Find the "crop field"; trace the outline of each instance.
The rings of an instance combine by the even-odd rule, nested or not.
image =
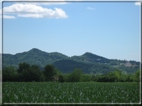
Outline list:
[[[4,82],[3,85],[3,103],[139,103],[140,101],[140,94],[139,85],[138,85],[135,83],[103,83],[89,82],[83,83],[85,82],[73,83],[67,83],[47,82]]]

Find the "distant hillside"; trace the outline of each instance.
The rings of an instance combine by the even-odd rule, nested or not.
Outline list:
[[[66,59],[64,60],[60,60],[53,63],[53,65],[64,73],[69,73],[76,68],[82,69],[81,70],[85,73],[90,73],[90,68],[94,65],[92,64],[85,63],[81,62],[78,62],[70,59]]]
[[[97,55],[87,52],[86,53],[80,56],[72,56],[71,58],[74,60],[81,62],[90,63],[94,63],[92,64],[97,63],[108,63],[111,61],[108,59]]]
[[[139,69],[139,67],[140,63],[135,61],[128,61],[113,59],[109,59],[87,52],[84,54],[80,56],[75,56],[69,57],[63,54],[56,52],[48,53],[35,48],[32,49],[26,52],[20,53],[14,54],[16,55],[7,54],[3,54],[3,67],[9,66],[13,66],[18,67],[18,64],[24,62],[26,62],[32,65],[33,64],[40,66],[42,69],[45,65],[50,64],[52,64],[57,68],[64,73],[68,73],[72,71],[75,68],[80,68],[85,73],[98,73],[103,74],[108,72],[113,71],[117,69],[124,71],[128,73],[133,73]]]
[[[68,57],[60,53],[55,52],[51,53],[47,53],[38,49],[34,49],[36,48],[29,50],[31,51],[20,53],[18,53],[14,55],[8,54],[3,54],[3,66],[6,67],[4,66],[9,66],[11,65],[17,67],[18,67],[18,64],[22,62],[26,62],[30,64],[33,64],[38,65],[42,67],[43,67],[48,64],[50,64],[58,60],[67,59]]]
[[[66,59],[64,60],[60,60],[53,63],[54,66],[60,70],[62,70],[63,73],[69,73],[76,68],[82,69],[81,70],[85,73],[90,73],[88,74],[93,73],[102,74],[103,73],[104,74],[111,71],[117,70],[117,68],[109,67],[108,65],[96,63],[93,64],[81,62],[76,61],[69,59],[71,60]]]

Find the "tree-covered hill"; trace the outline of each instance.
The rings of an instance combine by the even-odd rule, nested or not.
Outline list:
[[[70,59],[66,59],[64,60],[60,60],[53,63],[53,65],[64,73],[69,73],[73,70],[77,68],[80,69],[85,73],[90,73],[90,69],[93,65],[94,64],[90,64],[76,61]]]
[[[23,62],[24,62],[28,63],[32,65],[37,65],[41,68],[42,68],[48,64],[52,64],[57,68],[64,73],[68,73],[72,71],[75,68],[79,68],[85,73],[98,73],[103,74],[118,69],[124,72],[131,73],[133,73],[139,69],[140,62],[132,61],[121,60],[113,59],[108,59],[104,57],[100,56],[87,52],[84,54],[80,56],[75,56],[69,57],[61,53],[56,52],[48,53],[35,48],[32,49],[26,52],[18,53],[14,55],[10,54],[3,54],[3,67],[11,66],[18,67],[19,64]]]
[[[89,74],[93,73],[97,74],[95,73],[99,74],[103,74],[101,73],[105,74],[109,72],[111,72],[118,69],[111,67],[107,66],[109,65],[104,64],[94,63],[95,64],[89,63],[80,62],[69,59],[64,59],[66,60],[60,60],[53,63],[54,66],[60,70],[62,70],[63,73],[69,73],[73,70],[76,69],[80,69],[84,72],[83,73]]]
[[[69,58],[68,57],[60,53],[55,52],[51,53],[47,53],[38,49],[32,48],[34,49],[29,50],[31,51],[20,53],[18,53],[14,55],[8,54],[3,54],[3,67],[8,66],[12,66],[10,65],[17,67],[18,67],[18,64],[24,62],[31,64],[39,65],[39,66],[43,67],[48,64],[50,64],[58,60],[65,59]]]
[[[87,52],[86,53],[80,56],[72,56],[71,58],[74,60],[81,62],[90,63],[94,64],[95,63],[108,63],[111,61],[108,59],[97,55]]]

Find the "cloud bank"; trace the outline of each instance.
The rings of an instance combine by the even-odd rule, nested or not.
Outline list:
[[[8,19],[13,18],[15,18],[14,14],[15,15],[19,17],[23,17],[38,18],[66,18],[68,17],[65,11],[60,8],[54,8],[54,10],[52,9],[47,8],[43,8],[42,6],[34,4],[29,4],[29,3],[27,4],[17,3],[10,6],[6,7],[3,8],[3,14],[6,16],[3,18],[10,18]]]
[[[17,17],[13,16],[3,15],[3,18],[10,19],[15,19]]]

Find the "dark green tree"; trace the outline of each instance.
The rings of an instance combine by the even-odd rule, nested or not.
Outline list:
[[[61,82],[58,80],[62,79],[59,77],[63,77],[62,72],[56,68],[54,70],[56,71],[56,75],[54,77],[54,81],[58,81]]]
[[[109,82],[113,82],[117,81],[117,76],[116,78],[115,72],[109,72],[106,76],[106,81]]]
[[[28,78],[29,77],[26,78],[27,75],[25,74],[28,74],[28,70],[30,70],[30,64],[29,64],[25,62],[21,63],[20,63],[17,70],[18,72],[18,80],[16,81],[22,82],[20,81],[24,82],[22,81],[29,81],[27,80]]]
[[[81,76],[81,82],[90,82],[92,77],[92,76],[88,74],[84,74],[82,75]]]
[[[138,83],[140,82],[140,70],[139,70],[135,72],[134,77],[134,81]]]
[[[81,78],[81,76],[83,73],[81,69],[74,69],[74,70],[68,77],[68,81],[71,82],[79,82]]]
[[[122,72],[120,70],[116,70],[115,72],[114,70],[114,76],[116,77],[115,80],[117,82],[119,82],[121,79]]]
[[[28,82],[35,81],[43,81],[41,76],[42,74],[42,73],[39,68],[40,67],[36,65],[32,65],[32,67],[30,64],[23,62],[25,63],[21,63],[19,64],[18,73],[18,81],[24,81]]]
[[[45,80],[45,74],[44,76],[43,72],[41,72],[40,79],[41,82],[44,82]]]
[[[59,82],[65,82],[65,79],[63,75],[59,75],[59,80],[58,78]]]
[[[8,66],[10,67],[5,67],[3,70],[3,74],[2,72],[3,77],[3,81],[12,81],[10,82],[18,80],[17,79],[17,70],[12,66]]]
[[[36,65],[32,65],[30,68],[32,79],[30,80],[35,81],[42,81],[41,77],[41,73],[42,73],[38,66]]]
[[[18,69],[19,74],[20,73],[25,70],[29,70],[30,66],[28,63],[24,62],[22,63],[20,63]]]
[[[56,71],[53,65],[46,65],[44,69],[43,73],[45,76],[45,80],[48,81],[52,81],[56,78],[54,78],[57,72]]]

